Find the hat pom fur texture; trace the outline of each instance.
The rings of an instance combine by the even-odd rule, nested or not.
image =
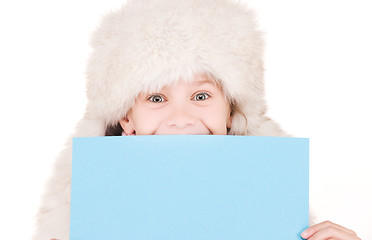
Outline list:
[[[94,34],[91,43],[93,51],[87,66],[87,90],[88,102],[84,116],[77,124],[75,132],[68,140],[65,147],[56,160],[52,174],[47,184],[36,220],[36,228],[32,239],[41,240],[54,238],[61,239],[69,239],[72,137],[83,137],[104,136],[107,125],[117,123],[129,110],[140,92],[158,90],[179,80],[192,81],[195,74],[206,74],[216,79],[221,85],[226,96],[233,104],[234,112],[229,135],[280,136],[289,136],[274,122],[265,115],[266,107],[264,97],[263,70],[263,42],[261,32],[257,29],[253,12],[232,0],[129,0],[123,8],[118,11],[107,14]]]

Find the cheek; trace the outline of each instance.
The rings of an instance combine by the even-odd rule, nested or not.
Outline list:
[[[163,115],[159,110],[143,109],[138,109],[133,115],[133,123],[134,131],[135,129],[137,135],[151,135],[156,129],[160,123],[161,122],[161,118]]]
[[[204,109],[202,109],[199,113],[200,118],[209,129],[213,131],[214,134],[225,135],[227,134],[227,128],[226,130],[227,124],[227,112],[228,110],[223,107],[219,106],[220,107],[216,106],[217,107],[212,107]]]

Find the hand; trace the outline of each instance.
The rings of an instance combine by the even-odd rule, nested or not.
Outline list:
[[[324,222],[311,226],[301,233],[301,237],[305,239],[312,240],[324,240],[328,239],[347,240],[361,240],[356,234],[355,232],[349,229],[348,229],[336,224],[329,221],[324,221]]]

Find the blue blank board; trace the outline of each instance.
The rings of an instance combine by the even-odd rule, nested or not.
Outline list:
[[[264,240],[270,239],[287,240],[301,239],[300,233],[308,227],[309,207],[309,141],[305,138],[261,137],[243,136],[162,135],[158,136],[90,137],[73,139],[72,177],[70,234],[70,240],[116,240],[120,239],[137,240]]]

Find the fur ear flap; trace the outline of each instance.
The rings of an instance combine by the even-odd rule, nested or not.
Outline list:
[[[252,131],[252,135],[257,136],[268,136],[287,137],[292,137],[291,135],[283,131],[279,125],[274,121],[268,117],[264,116],[263,115],[257,125],[257,127],[256,129]]]
[[[229,135],[238,135],[261,136],[267,136],[288,137],[292,137],[291,135],[283,131],[279,125],[274,121],[268,117],[263,115],[256,117],[247,117],[240,113],[235,113],[232,120],[232,126],[230,130]]]

